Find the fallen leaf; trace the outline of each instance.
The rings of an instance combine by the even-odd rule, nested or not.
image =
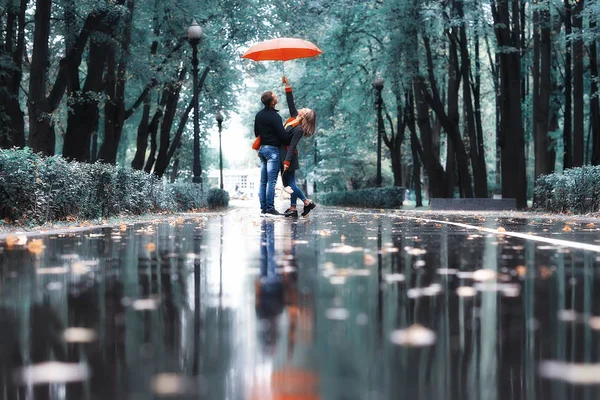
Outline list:
[[[590,228],[595,227],[595,224],[593,223],[588,223],[586,226]]]
[[[565,232],[571,232],[572,230],[572,229],[569,225],[565,225],[562,230]]]
[[[483,281],[487,281],[496,279],[497,275],[498,274],[494,271],[489,269],[481,269],[474,272],[472,278],[474,280],[482,282]]]
[[[546,266],[542,266],[541,268],[540,266],[540,275],[543,280],[550,278],[553,274],[552,270]]]
[[[19,240],[20,239],[16,236],[7,236],[5,240],[6,246],[9,248],[11,248],[15,246]]]
[[[525,276],[527,272],[527,268],[525,266],[521,265],[520,265],[515,268],[517,273],[520,277],[524,277]]]
[[[472,297],[476,295],[478,291],[474,288],[469,286],[461,286],[456,289],[456,292],[459,297]]]
[[[38,255],[42,253],[44,247],[43,242],[41,239],[38,239],[30,241],[27,247],[29,252]]]
[[[506,229],[502,227],[498,227],[497,230],[497,232],[506,232]]]
[[[153,243],[151,242],[146,245],[146,249],[151,252],[155,251],[156,247],[157,246]]]
[[[415,324],[407,328],[393,331],[392,331],[389,337],[391,342],[398,345],[409,347],[423,347],[432,345],[436,339],[436,334],[431,330],[419,324]]]
[[[127,225],[123,223],[121,223],[119,227],[120,231],[126,231],[127,229]]]
[[[373,266],[377,261],[375,257],[373,255],[369,254],[364,254],[363,261],[364,259],[364,265],[369,266]]]

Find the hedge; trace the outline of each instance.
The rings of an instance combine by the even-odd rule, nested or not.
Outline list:
[[[59,156],[45,157],[32,153],[30,149],[23,150],[0,150],[0,218],[6,218],[23,224],[32,223],[37,224],[55,220],[64,220],[69,218],[84,219],[103,218],[116,215],[137,215],[147,212],[170,211],[186,211],[203,208],[213,208],[227,206],[229,201],[228,194],[218,189],[212,189],[207,193],[202,193],[197,185],[190,183],[167,184],[153,175],[129,168],[99,163],[92,164],[67,161]]]
[[[534,207],[543,209],[552,212],[580,214],[599,211],[600,203],[600,166],[584,166],[565,170],[562,174],[556,173],[539,176],[535,184]]]
[[[372,188],[349,191],[345,191],[325,193],[316,194],[314,199],[324,205],[339,206],[349,206],[369,208],[401,208],[403,203],[405,192],[405,188],[401,187],[384,187],[382,188]]]

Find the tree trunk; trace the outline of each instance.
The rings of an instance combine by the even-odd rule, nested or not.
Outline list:
[[[573,166],[572,126],[572,56],[572,42],[571,38],[572,30],[572,23],[571,0],[564,0],[565,14],[565,39],[566,43],[565,56],[565,89],[564,93],[565,101],[565,107],[563,121],[563,140],[564,146],[563,165],[563,169],[567,169]]]
[[[146,153],[149,130],[150,108],[151,97],[151,93],[148,91],[144,100],[144,105],[142,115],[140,122],[138,126],[136,144],[136,152],[133,160],[132,161],[131,167],[138,170],[142,170],[144,168],[144,164]]]
[[[449,138],[453,143],[455,149],[458,172],[458,178],[462,196],[469,198],[473,198],[473,190],[471,184],[471,178],[468,166],[468,158],[464,144],[461,137],[457,122],[449,118],[445,111],[438,92],[434,74],[434,68],[431,50],[428,38],[424,36],[423,40],[426,52],[429,80],[431,87],[431,94],[426,88],[424,83],[419,87],[423,91],[422,96],[426,99],[430,106],[437,116],[442,126]]]
[[[576,37],[572,46],[573,72],[573,167],[582,166],[584,162],[584,58],[585,54],[583,40],[581,36],[583,33],[583,18],[582,14],[584,7],[584,0],[578,0],[576,4],[573,17],[573,26]]]
[[[414,95],[416,111],[417,111],[416,122],[419,128],[423,145],[424,159],[422,160],[429,176],[429,181],[431,189],[431,196],[435,198],[446,198],[448,194],[447,182],[446,175],[442,166],[433,151],[431,127],[429,117],[429,105],[423,94],[426,89],[423,81],[417,77],[413,81],[414,89]]]
[[[160,138],[160,145],[155,167],[154,172],[155,175],[160,178],[162,177],[168,165],[167,162],[167,157],[170,141],[170,135],[180,95],[181,88],[187,72],[186,68],[182,68],[179,75],[178,80],[175,84],[170,85],[165,110],[164,116],[162,120]]]
[[[590,123],[593,139],[592,165],[600,165],[600,104],[599,97],[600,95],[598,81],[599,77],[598,68],[598,61],[596,40],[592,40],[589,46],[590,68],[591,77],[590,98]],[[591,14],[589,23],[590,31],[594,32],[596,29],[597,23],[595,14]]]
[[[456,43],[454,40],[450,40],[449,47],[448,80],[447,115],[452,124],[458,127],[460,122],[459,109],[459,92],[461,77],[459,73],[459,67]],[[452,198],[457,184],[456,167],[456,150],[453,142],[447,133],[447,147],[446,166],[445,170],[448,184],[446,197]],[[459,196],[463,197],[464,194],[462,188],[459,187]],[[454,26],[449,36],[456,34],[456,29]]]
[[[412,93],[408,92],[405,96],[406,100],[405,113],[405,119],[410,132],[411,146],[411,150],[413,161],[413,174],[412,178],[413,182],[413,186],[415,193],[416,207],[422,207],[423,205],[422,199],[421,178],[421,161],[419,155],[423,153],[422,148],[419,154],[420,146],[416,132],[414,110],[415,105],[414,104]]]
[[[477,136],[478,156],[478,163],[482,176],[479,185],[483,186],[482,192],[478,194],[477,191],[477,183],[476,186],[476,197],[484,193],[487,198],[488,192],[488,181],[487,166],[485,158],[485,148],[481,107],[481,67],[479,51],[479,36],[476,28],[475,33],[475,78],[473,84],[473,93],[475,120]],[[496,81],[496,77],[492,78]]]
[[[548,174],[549,170],[549,162],[548,153],[549,143],[548,136],[551,87],[551,49],[550,26],[550,11],[547,7],[543,9],[534,11],[534,51],[533,74],[533,115],[534,137],[535,167],[535,176],[536,180],[540,175]]]
[[[192,96],[191,100],[183,114],[181,115],[177,130],[174,136],[173,140],[167,153],[165,164],[166,164],[167,168],[176,150],[180,148],[181,138],[183,134],[190,113],[194,105]],[[204,82],[207,77],[210,69],[209,69],[208,65],[203,72],[198,84],[198,96],[203,86]]]
[[[116,160],[119,143],[126,118],[125,101],[125,96],[127,64],[131,40],[134,4],[134,0],[127,0],[127,13],[124,20],[123,37],[121,45],[121,54],[118,64],[116,63],[114,47],[112,50],[112,58],[109,57],[107,76],[107,90],[108,100],[105,106],[105,133],[103,142],[99,154],[99,159],[104,162],[108,163],[115,164]]]
[[[521,100],[521,75],[520,56],[521,48],[519,22],[519,0],[510,0],[512,4],[512,21],[509,11],[509,0],[497,0],[492,3],[492,11],[495,25],[494,27],[499,49],[502,49],[499,56],[500,63],[501,129],[502,133],[501,142],[502,193],[504,198],[516,198],[517,208],[525,208],[527,204],[526,191],[527,186],[526,179],[523,130],[522,125]]]
[[[48,67],[50,63],[49,56],[50,23],[52,3],[52,0],[37,0],[36,3],[33,49],[31,63],[31,71],[34,72],[30,75],[29,86],[29,99],[28,103],[29,119],[29,145],[34,152],[46,155],[54,155],[55,137],[50,108],[46,94],[47,87]]]
[[[148,129],[151,140],[151,148],[149,156],[144,169],[145,173],[151,173],[156,159],[157,141],[157,134],[163,112],[162,109],[162,104],[156,110]]]
[[[24,115],[20,103],[20,89],[22,77],[22,67],[25,45],[25,15],[27,8],[27,0],[21,0],[17,8],[13,3],[6,8],[6,21],[4,41],[0,47],[0,57],[7,60],[11,60],[11,63],[5,62],[0,63],[0,110],[4,119],[0,127],[0,148],[25,147]]]
[[[99,43],[96,39],[92,39],[90,45],[87,67],[87,77],[82,91],[74,92],[69,100],[71,107],[68,118],[68,125],[64,140],[63,155],[65,158],[82,162],[88,162],[90,159],[90,146],[92,133],[97,131],[99,115],[98,100],[96,94],[102,91],[102,81],[106,58],[107,49],[105,43]]]
[[[483,154],[483,143],[479,143],[476,126],[475,115],[472,99],[470,76],[471,72],[471,67],[467,36],[465,24],[463,22],[459,29],[459,45],[460,50],[463,96],[463,101],[465,109],[466,127],[470,143],[469,152],[473,174],[475,197],[483,198],[487,198],[487,178],[486,167]],[[456,10],[459,18],[464,20],[463,0],[457,0],[455,3]],[[455,39],[457,35],[452,35]]]

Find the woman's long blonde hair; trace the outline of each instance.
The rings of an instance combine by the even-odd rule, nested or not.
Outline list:
[[[301,122],[303,133],[305,137],[310,137],[314,134],[316,127],[316,114],[314,110],[306,108],[304,108],[298,111],[301,112],[302,110],[302,118]]]

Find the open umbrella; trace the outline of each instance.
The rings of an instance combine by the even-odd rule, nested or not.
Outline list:
[[[247,50],[241,57],[258,61],[286,61],[301,58],[318,57],[322,52],[317,46],[310,42],[302,39],[294,38],[278,38],[257,43]]]

